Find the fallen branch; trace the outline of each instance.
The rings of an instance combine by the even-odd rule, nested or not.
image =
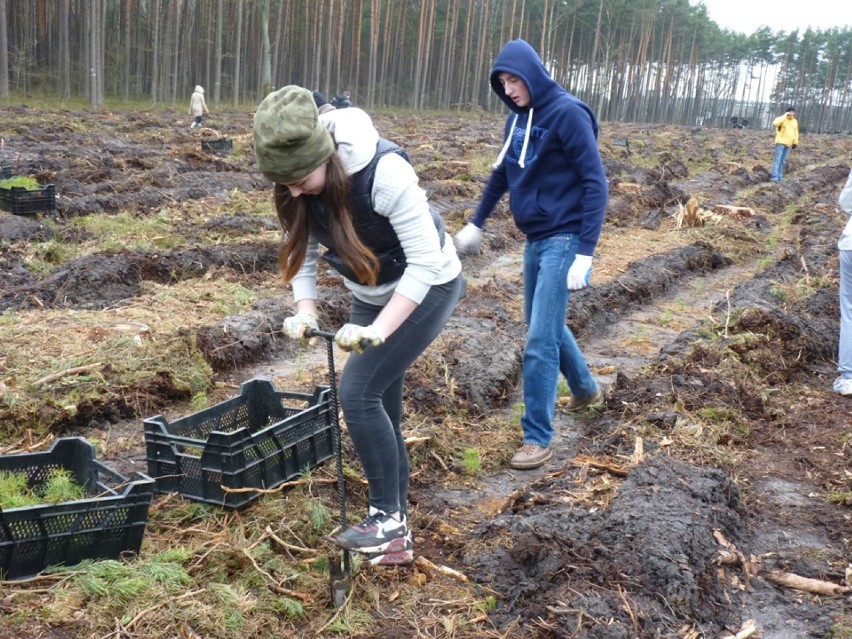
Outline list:
[[[804,577],[791,573],[777,570],[761,571],[758,561],[749,561],[737,550],[725,549],[718,552],[717,557],[712,561],[720,565],[740,565],[744,569],[747,588],[750,578],[753,574],[762,576],[769,581],[779,585],[809,593],[828,596],[840,596],[852,594],[852,586],[841,585],[832,582]]]
[[[779,585],[802,591],[821,595],[832,596],[838,596],[852,593],[852,587],[839,585],[831,582],[798,576],[792,573],[774,570],[766,572],[763,576],[768,580]]]
[[[514,489],[500,504],[496,509],[495,514],[500,514],[513,505],[519,499],[526,493],[525,489]]]
[[[730,291],[726,290],[725,294],[727,305],[727,310],[725,324],[724,332],[724,336],[727,340],[731,316]]]
[[[580,471],[575,481],[576,483],[581,486],[585,484],[588,478],[588,474],[590,466],[588,462],[581,464]]]
[[[583,466],[587,464],[591,467],[600,469],[619,477],[626,477],[629,473],[629,471],[622,467],[614,464],[606,463],[584,455],[579,455],[571,462],[577,466]]]
[[[573,499],[562,497],[552,497],[542,493],[524,489],[517,489],[510,494],[499,506],[495,514],[499,514],[511,507],[514,512],[536,505],[559,503],[573,503]],[[521,500],[526,500],[516,510],[516,506]]]
[[[431,572],[435,572],[465,583],[469,582],[469,578],[464,574],[449,567],[436,565],[424,557],[418,556],[415,560],[415,564],[419,567]]]
[[[306,603],[312,603],[313,599],[310,595],[291,590],[280,586],[274,583],[270,583],[266,585],[272,590],[280,594],[299,599]]]
[[[40,386],[57,380],[67,376],[82,374],[97,370],[103,367],[103,363],[95,363],[71,368],[51,374],[33,382],[33,386]]]
[[[123,630],[131,630],[142,619],[147,615],[152,612],[172,602],[188,598],[194,597],[204,592],[204,588],[199,590],[191,591],[178,596],[167,599],[141,611],[132,619],[127,623],[123,625]]]
[[[639,623],[635,614],[626,596],[622,587],[618,584],[617,589],[619,596],[622,601],[624,610],[628,613],[632,623],[634,634],[634,636],[638,636],[639,632]]]
[[[756,567],[755,562],[750,562],[740,550],[732,543],[727,539],[721,530],[715,529],[713,533],[714,538],[724,547],[720,551],[715,562],[720,565],[737,565],[742,566],[745,583],[745,587],[749,588],[752,572]]]
[[[741,557],[735,552],[728,550],[720,550],[713,562],[719,565],[742,565]]]
[[[804,256],[800,256],[800,260],[802,265],[802,269],[805,274],[805,279],[806,285],[810,286],[810,279],[808,267]]]
[[[445,472],[449,472],[449,469],[445,462],[440,458],[434,450],[430,451],[430,455],[436,460]]]
[[[16,454],[30,452],[43,448],[48,442],[54,438],[54,434],[50,433],[40,440],[34,443],[31,440],[30,443],[25,445],[23,439],[5,448],[0,447],[0,454],[6,455],[9,454]]]
[[[299,599],[306,603],[312,603],[313,599],[310,595],[285,588],[277,584],[272,576],[258,565],[254,558],[247,550],[243,549],[242,552],[249,560],[257,571],[268,580],[267,587],[280,594]]]
[[[642,437],[636,437],[634,444],[634,451],[631,457],[631,463],[636,466],[644,460],[644,443]]]
[[[753,634],[757,629],[757,625],[756,620],[750,619],[745,622],[740,630],[735,635],[726,635],[721,639],[745,639]]]
[[[634,183],[622,182],[616,185],[617,190],[626,192],[631,193],[640,193],[644,188],[642,185]]]
[[[316,555],[319,551],[316,549],[307,548],[293,545],[286,542],[280,538],[272,531],[271,527],[267,526],[265,530],[265,536],[267,536],[286,549],[298,553]]]
[[[755,214],[754,210],[749,207],[738,206],[734,205],[716,205],[713,209],[714,212],[719,214],[742,218],[753,217]]]
[[[308,484],[332,484],[336,483],[337,479],[305,479],[303,480],[297,480],[283,483],[275,488],[268,489],[251,487],[236,488],[232,488],[222,485],[219,486],[225,493],[245,493],[252,492],[262,494],[269,494],[278,493],[289,487]]]

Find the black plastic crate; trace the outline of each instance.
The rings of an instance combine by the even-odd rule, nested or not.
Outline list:
[[[222,488],[273,488],[331,457],[333,453],[332,411],[330,388],[317,386],[312,394],[278,391],[269,380],[253,379],[242,383],[239,395],[171,423],[160,415],[143,420],[148,472],[155,480],[157,492],[177,492],[188,498],[231,508],[240,507],[260,497],[258,492],[228,492]]]
[[[13,175],[11,167],[7,166],[0,166],[0,180],[10,179]]]
[[[48,480],[52,471],[61,468],[70,471],[75,481],[82,486],[90,497],[85,499],[0,510],[0,578],[15,579],[33,576],[49,566],[63,565],[70,566],[87,559],[117,558],[126,552],[137,553],[141,545],[154,491],[154,480],[139,472],[129,480],[96,460],[94,446],[82,437],[57,438],[48,451],[0,456],[0,470],[26,473],[29,486],[37,489]]]
[[[201,150],[204,151],[214,152],[222,154],[229,154],[233,148],[233,140],[226,138],[216,139],[218,140],[208,139],[201,139]]]
[[[30,190],[23,187],[0,188],[0,207],[14,214],[21,215],[33,214],[40,212],[56,211],[55,194],[55,186],[51,184],[38,189]]]

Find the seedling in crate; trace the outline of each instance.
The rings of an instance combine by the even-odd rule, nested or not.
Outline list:
[[[58,503],[86,498],[86,491],[79,483],[75,481],[70,471],[63,468],[56,468],[51,470],[45,483],[39,486],[30,486],[25,472],[16,472],[0,471],[0,507],[7,509],[33,506],[46,503]]]

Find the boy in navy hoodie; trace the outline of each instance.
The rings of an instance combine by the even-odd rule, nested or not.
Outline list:
[[[585,288],[589,283],[593,254],[602,228],[608,197],[608,186],[597,143],[598,125],[590,108],[555,82],[534,49],[522,39],[508,42],[499,53],[490,74],[491,87],[512,111],[505,125],[505,141],[473,218],[454,238],[459,253],[477,252],[481,243],[482,228],[503,194],[509,191],[511,211],[516,225],[526,236],[524,255],[524,309],[528,329],[523,368],[524,389],[523,442],[509,464],[516,469],[538,468],[552,457],[551,442],[559,372],[565,376],[573,398],[566,410],[576,413],[589,409],[602,410],[605,400],[602,387],[595,381],[564,318],[570,291]]]

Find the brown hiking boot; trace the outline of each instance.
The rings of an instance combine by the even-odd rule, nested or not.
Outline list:
[[[510,461],[510,467],[517,469],[533,469],[542,465],[552,457],[552,451],[550,447],[543,447],[528,443],[524,443],[515,454]]]
[[[587,410],[591,410],[597,412],[601,412],[605,405],[605,394],[601,386],[598,386],[597,390],[593,395],[585,397],[572,397],[570,401],[564,408],[565,411],[572,413],[579,413]]]

